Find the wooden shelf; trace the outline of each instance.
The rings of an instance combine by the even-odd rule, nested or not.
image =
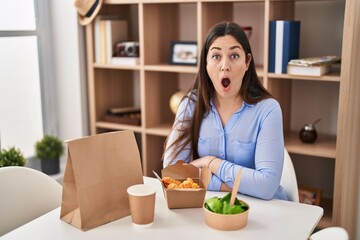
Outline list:
[[[146,65],[144,66],[144,70],[149,71],[169,72],[186,73],[192,73],[197,74],[198,68],[197,66],[177,66],[165,64],[160,64],[162,65]],[[260,66],[256,66],[257,73],[259,77],[263,77],[264,75],[263,67],[261,64]]]
[[[170,133],[171,132],[171,128],[172,126],[167,124],[163,124],[156,127],[147,128],[146,131],[147,135],[148,134],[154,135],[167,137]]]
[[[133,70],[139,70],[141,69],[139,65],[119,65],[107,64],[93,63],[93,67],[95,68],[104,69],[116,69]]]
[[[256,68],[256,70],[258,77],[264,77],[264,69],[263,65],[257,65]]]
[[[153,71],[166,72],[185,73],[192,73],[196,74],[198,68],[195,66],[177,66],[162,64],[164,65],[147,65],[143,68],[147,71]]]
[[[104,4],[110,4],[108,5],[114,4],[118,5],[125,4],[137,4],[137,2],[130,0],[104,0]]]
[[[99,128],[107,129],[112,130],[127,130],[125,129],[131,130],[135,132],[142,132],[142,128],[139,126],[128,125],[124,124],[120,124],[107,122],[102,122],[100,121],[96,123],[96,127]]]
[[[332,215],[333,209],[332,211],[333,205],[333,200],[328,198],[323,198],[320,205],[324,210],[324,214],[317,226],[317,228],[321,229],[333,226],[332,219]]]
[[[285,79],[302,80],[321,81],[336,82],[340,82],[340,72],[338,71],[334,71],[327,74],[319,77],[313,76],[315,77],[309,76],[299,76],[286,74],[282,74],[268,73],[268,77],[270,78]]]
[[[289,153],[293,153],[298,154],[313,156],[329,158],[336,158],[336,136],[321,134],[319,134],[317,140],[311,144],[302,142],[299,137],[298,132],[293,131],[285,135],[285,146]]]

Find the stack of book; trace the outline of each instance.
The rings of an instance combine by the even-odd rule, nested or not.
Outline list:
[[[116,16],[109,15],[101,15],[96,17],[94,25],[95,52],[95,63],[110,64],[112,63],[112,57],[114,56],[116,44],[120,42],[128,40],[128,30],[127,21],[117,19]]]
[[[108,112],[102,118],[103,121],[122,124],[135,125],[140,126],[141,124],[141,111],[140,107],[132,106],[127,106],[129,107],[124,107],[110,108]]]
[[[291,75],[310,76],[321,76],[331,71],[331,65],[340,61],[340,58],[336,56],[322,56],[320,57],[315,57],[299,59],[294,59],[289,61],[287,67],[287,73]]]
[[[270,21],[269,26],[269,62],[268,71],[272,73],[282,74],[286,72],[287,65],[290,60],[293,59],[299,58],[300,29],[301,21],[292,21],[278,20],[276,21]]]

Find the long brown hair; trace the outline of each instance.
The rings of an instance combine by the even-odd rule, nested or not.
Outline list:
[[[186,109],[191,101],[195,102],[195,106],[193,115],[191,119],[187,119],[183,113],[183,119],[178,119],[173,128],[177,128],[179,132],[179,137],[164,150],[166,151],[171,148],[173,149],[170,155],[173,161],[190,143],[191,145],[192,160],[199,158],[198,153],[198,141],[201,124],[204,117],[209,113],[210,107],[210,102],[214,94],[215,89],[209,76],[206,69],[207,63],[207,54],[212,43],[219,37],[230,35],[234,37],[242,46],[245,52],[245,56],[251,55],[249,67],[244,76],[242,84],[239,93],[244,101],[249,104],[254,104],[266,98],[271,98],[271,95],[263,86],[257,75],[254,60],[248,39],[244,31],[238,24],[230,22],[222,22],[217,24],[209,31],[201,52],[199,68],[195,83],[184,98],[189,98]],[[165,141],[165,147],[168,140]]]

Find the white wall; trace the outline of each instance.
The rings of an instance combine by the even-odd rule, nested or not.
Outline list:
[[[85,67],[81,65],[84,64],[85,55],[82,49],[84,45],[82,42],[83,29],[77,23],[77,16],[73,1],[49,1],[50,20],[51,24],[52,50],[54,75],[56,79],[57,109],[58,110],[59,124],[58,128],[59,132],[59,137],[64,140],[77,138],[88,135],[88,123],[86,97],[86,86],[85,84],[86,78],[84,77]],[[62,159],[62,163],[65,164],[65,159]]]
[[[82,109],[82,104],[86,104],[82,94],[86,93],[86,89],[82,89],[82,82],[86,79],[81,79],[82,73],[80,62],[84,60],[85,55],[79,56],[81,51],[79,44],[79,37],[82,37],[82,29],[77,23],[77,19],[76,10],[73,5],[73,1],[51,1],[50,8],[51,13],[54,62],[54,71],[57,82],[57,92],[60,127],[59,125],[60,136],[64,139],[68,139],[80,137],[87,133],[87,122],[86,115],[84,116],[83,111],[87,112],[87,109]]]

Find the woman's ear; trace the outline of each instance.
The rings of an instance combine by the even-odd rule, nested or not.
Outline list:
[[[249,67],[250,63],[252,60],[252,55],[249,53],[248,52],[246,59],[246,64],[247,70]]]

